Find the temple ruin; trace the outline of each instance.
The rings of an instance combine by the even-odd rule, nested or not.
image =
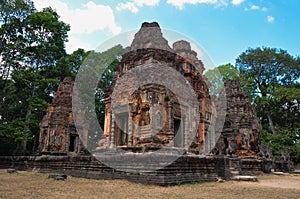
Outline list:
[[[261,126],[250,103],[250,98],[246,95],[245,91],[241,87],[239,81],[235,80],[228,80],[224,82],[224,90],[226,97],[226,115],[225,120],[221,134],[216,145],[212,151],[213,154],[218,155],[236,155],[240,157],[244,157],[257,156],[259,149],[260,142]]]
[[[151,147],[180,147],[185,148],[190,151],[196,151],[199,153],[208,153],[215,144],[214,132],[207,131],[211,121],[212,111],[212,102],[209,92],[209,84],[203,73],[205,69],[203,63],[197,57],[197,53],[191,49],[190,43],[182,40],[174,43],[172,49],[168,44],[167,40],[163,36],[158,23],[143,23],[141,29],[137,32],[127,53],[123,55],[115,74],[112,84],[106,93],[105,103],[106,107],[104,134],[110,142],[110,146]],[[145,71],[153,65],[158,66],[158,70],[164,66],[170,67],[180,73],[191,86],[195,93],[200,113],[200,120],[196,125],[195,120],[190,120],[193,116],[190,110],[182,112],[182,108],[188,110],[188,104],[180,104],[175,94],[169,89],[162,85],[156,84],[150,82],[155,82],[155,76],[163,71],[156,71],[152,74],[147,75],[146,79],[150,79],[149,84],[143,85],[133,92],[128,100],[125,99],[130,92],[129,85],[141,80],[137,78],[128,78],[129,84],[124,83],[119,85],[118,92],[126,94],[113,100],[118,101],[118,107],[113,110],[111,102],[113,93],[119,78],[123,77],[131,71],[137,68],[141,68]],[[193,126],[199,126],[196,133],[192,136]],[[191,146],[185,146],[190,140]],[[154,68],[147,70],[153,72]]]
[[[203,73],[205,69],[204,64],[197,57],[197,53],[191,49],[190,43],[182,40],[174,42],[172,48],[168,45],[168,41],[164,38],[158,23],[143,23],[141,28],[136,34],[131,45],[123,56],[116,70],[112,83],[105,93],[105,122],[103,135],[98,148],[113,148],[117,147],[130,149],[134,148],[137,152],[139,148],[158,149],[163,147],[180,148],[195,154],[234,155],[241,157],[256,156],[259,152],[261,127],[252,107],[249,98],[241,88],[239,81],[225,81],[223,91],[226,97],[226,115],[223,127],[219,132],[213,128],[209,128],[211,124],[218,120],[216,112],[221,104],[208,94],[210,85]],[[44,154],[48,153],[59,154],[81,153],[85,150],[82,139],[79,138],[76,128],[82,128],[85,135],[80,138],[87,137],[89,128],[83,121],[75,127],[73,118],[75,113],[72,112],[72,97],[78,97],[72,91],[74,83],[69,78],[65,78],[58,88],[53,100],[40,124],[40,134],[39,151]],[[190,119],[196,117],[188,107],[188,102],[179,103],[178,98],[186,99],[182,90],[182,96],[178,96],[166,86],[154,83],[154,77],[163,71],[155,71],[146,75],[150,83],[143,85],[132,91],[130,89],[137,81],[141,81],[137,76],[127,77],[125,75],[140,67],[145,71],[151,71],[153,65],[157,65],[159,70],[164,66],[176,70],[191,85],[196,97],[200,120]],[[116,93],[113,100],[117,103],[117,107],[112,107],[112,98],[114,90]],[[84,117],[84,109],[74,117]],[[125,78],[125,82],[118,83],[121,78]],[[221,136],[216,136],[217,132]]]
[[[52,102],[48,108],[46,114],[40,124],[39,150],[40,153],[47,154],[79,154],[86,150],[85,149],[81,139],[80,139],[76,128],[80,128],[80,126],[75,126],[73,118],[74,114],[72,110],[72,98],[76,95],[72,94],[74,83],[70,78],[65,78],[59,85]],[[84,117],[84,112],[80,113],[77,113],[77,117]],[[87,131],[87,128],[84,129]]]
[[[243,90],[238,81],[234,80],[225,81],[223,91],[220,95],[221,99],[217,101],[215,96],[210,96],[209,91],[210,84],[203,74],[204,64],[197,57],[197,53],[191,49],[191,45],[186,41],[181,40],[174,43],[171,48],[164,37],[158,24],[154,23],[143,23],[115,70],[114,77],[112,83],[105,93],[105,123],[103,135],[93,144],[97,145],[94,152],[101,154],[107,153],[107,157],[116,164],[110,165],[102,159],[97,159],[95,154],[88,154],[86,148],[91,128],[84,118],[87,110],[79,105],[73,113],[72,106],[72,100],[77,99],[81,96],[74,89],[74,82],[69,78],[65,78],[60,84],[48,109],[46,114],[40,124],[39,155],[33,156],[0,157],[0,167],[7,167],[12,165],[19,168],[28,169],[37,168],[42,172],[59,172],[74,176],[101,179],[124,179],[141,183],[165,185],[171,185],[203,181],[213,181],[218,178],[229,179],[236,175],[257,175],[263,172],[280,171],[289,172],[293,171],[293,164],[285,151],[281,155],[283,160],[277,161],[271,159],[272,153],[268,147],[260,143],[261,126],[250,103],[250,99]],[[149,169],[155,161],[159,160],[158,164],[168,163],[156,169]],[[191,87],[173,87],[178,82],[182,85],[188,85]],[[224,121],[220,117],[220,110],[225,110]],[[165,79],[167,83],[170,77],[173,84],[163,84]],[[178,74],[182,78],[176,78],[168,73]],[[191,99],[186,88],[192,88]],[[163,148],[168,149],[160,153],[155,153]],[[159,74],[161,79],[156,81]]]

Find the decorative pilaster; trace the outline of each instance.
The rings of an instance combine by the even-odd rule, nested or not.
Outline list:
[[[172,110],[171,103],[169,100],[167,107],[168,105],[168,116],[169,128],[169,132],[173,132],[172,123]]]
[[[200,152],[204,153],[205,149],[205,125],[203,119],[201,119],[200,122],[198,132],[199,134],[198,135],[200,143]]]
[[[128,117],[128,146],[132,146],[133,138],[133,134],[132,129],[133,131],[132,125],[132,121],[131,112],[129,112]]]
[[[187,115],[184,115],[183,119],[184,121],[183,132],[183,136],[184,142],[183,140],[184,146],[184,148],[188,149],[189,145],[189,140],[188,140],[191,133],[189,124],[189,120]]]
[[[111,128],[110,144],[110,148],[114,148],[114,138],[115,134],[114,136],[115,132],[115,114],[112,113]]]

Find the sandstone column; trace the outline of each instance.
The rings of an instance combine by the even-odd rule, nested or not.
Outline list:
[[[200,123],[198,133],[200,134],[198,134],[200,141],[199,139],[200,143],[200,152],[204,152],[205,148],[203,145],[205,145],[205,125],[203,120],[201,120]]]
[[[189,145],[188,140],[189,134],[193,131],[190,131],[189,124],[190,126],[188,116],[186,115],[184,115],[183,120],[184,120],[183,137],[183,142],[184,146],[183,147],[187,149],[188,149],[189,146],[187,145]]]
[[[114,138],[115,134],[114,136],[115,132],[115,114],[112,113],[111,128],[110,143],[110,148],[114,148]]]
[[[133,136],[132,138],[133,134],[132,129],[133,131],[132,126],[132,121],[131,112],[129,112],[128,117],[128,146],[132,146]]]
[[[105,119],[104,128],[104,134],[107,138],[109,136],[111,129],[110,130],[111,124],[111,111],[112,113],[110,106],[108,105],[106,105]]]
[[[172,110],[171,103],[170,100],[167,104],[168,108],[168,117],[169,127],[169,131],[172,132],[173,131],[172,124]]]

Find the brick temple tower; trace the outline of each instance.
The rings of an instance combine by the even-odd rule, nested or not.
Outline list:
[[[80,139],[76,128],[80,128],[82,126],[75,126],[73,118],[72,103],[72,98],[77,96],[72,93],[74,82],[69,78],[65,78],[59,85],[57,90],[51,103],[47,110],[47,112],[40,124],[39,150],[40,153],[47,154],[77,154],[83,152],[84,148],[82,140]],[[85,117],[82,111],[79,115],[77,112],[77,117]],[[85,131],[87,134],[87,127]]]
[[[236,155],[240,157],[252,156],[256,156],[259,151],[260,140],[261,126],[253,108],[250,103],[250,98],[246,94],[246,93],[241,87],[239,81],[235,80],[228,80],[224,82],[224,90],[226,94],[227,107],[225,121],[220,137],[214,149],[212,150],[213,154],[232,155]]]
[[[175,147],[182,148],[199,153],[206,153],[210,151],[215,144],[215,137],[214,132],[209,132],[208,128],[212,117],[212,102],[209,93],[209,87],[207,79],[203,74],[204,68],[202,61],[197,58],[197,53],[191,49],[190,43],[182,40],[174,43],[172,48],[168,45],[168,41],[163,36],[160,28],[156,21],[152,23],[143,23],[141,29],[136,33],[131,45],[123,56],[118,68],[116,69],[113,81],[106,93],[105,104],[106,108],[104,134],[106,138],[107,142],[101,141],[104,147],[154,147],[158,148],[163,147]],[[191,86],[196,95],[197,104],[200,114],[200,119],[198,123],[193,119],[192,110],[188,110],[188,105],[180,104],[175,93],[161,84],[151,83],[141,86],[131,93],[129,88],[137,82],[140,77],[129,78],[127,74],[135,70],[142,69],[144,74],[141,78],[154,79],[156,75],[164,72],[158,68],[154,73],[147,74],[148,68],[154,66],[167,67],[180,73],[181,75]],[[117,111],[112,104],[112,96],[117,88],[119,93],[117,97],[118,104]],[[123,78],[127,78],[126,82],[117,84]],[[180,107],[184,107],[186,111],[182,112]],[[186,143],[191,143],[188,147]]]

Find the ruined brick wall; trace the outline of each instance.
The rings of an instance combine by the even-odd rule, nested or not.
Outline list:
[[[109,141],[115,145],[142,146],[183,146],[187,141],[192,142],[192,148],[197,152],[205,153],[205,139],[208,138],[208,134],[212,134],[215,132],[208,132],[208,127],[210,124],[213,106],[209,93],[209,84],[205,76],[202,74],[204,70],[204,65],[197,57],[197,53],[191,49],[190,43],[186,41],[179,41],[174,43],[172,48],[168,45],[168,41],[163,37],[159,24],[155,23],[143,23],[141,29],[137,32],[131,45],[123,56],[121,61],[115,72],[115,76],[111,85],[107,91],[105,100],[106,106],[104,133]],[[160,65],[163,67],[170,67],[178,72],[188,81],[195,93],[200,112],[200,120],[198,124],[192,124],[199,127],[198,132],[191,132],[191,127],[179,130],[184,131],[181,137],[184,141],[178,144],[174,138],[178,124],[184,124],[183,118],[191,120],[194,116],[186,115],[182,115],[180,111],[180,105],[175,97],[179,97],[187,103],[190,103],[185,91],[179,92],[181,96],[175,96],[172,91],[157,84],[150,84],[142,87],[136,90],[135,98],[130,95],[130,87],[133,87],[137,80],[127,74],[133,70],[141,67],[146,74],[147,69],[155,65]],[[124,105],[124,111],[113,115],[112,110],[111,97],[114,92],[118,92],[118,99],[116,99],[120,105],[120,111]],[[155,128],[155,121],[159,123],[157,118],[165,119],[158,133],[149,132]],[[125,132],[120,131],[120,128],[113,122],[126,120],[129,125],[125,124]],[[159,70],[145,76],[150,81],[155,79],[155,75],[163,73],[158,69]],[[123,78],[127,78],[126,83],[116,85],[118,81]],[[131,110],[125,110],[126,103],[130,105]],[[121,136],[124,141],[119,142],[120,138],[119,134],[127,134]],[[133,124],[129,122],[133,119]],[[118,125],[123,127],[123,123]],[[135,123],[140,127],[135,127]],[[175,79],[171,81],[179,81]]]
[[[211,157],[185,156],[179,157],[175,162],[161,169],[142,173],[137,173],[115,170],[98,161],[92,156],[78,156],[74,157],[62,156],[21,156],[19,157],[15,157],[14,166],[22,170],[31,170],[34,168],[39,170],[39,172],[50,172],[61,173],[76,177],[80,177],[96,179],[117,180],[117,179],[126,180],[139,183],[148,184],[155,184],[165,186],[197,182],[214,181],[219,177],[227,179],[231,176],[225,171],[228,170],[228,159],[221,157]],[[0,168],[9,168],[12,162],[10,157],[0,157]],[[137,166],[128,164],[126,168],[134,168]],[[168,159],[165,155],[161,155],[161,160]],[[141,161],[146,161],[140,156]]]
[[[14,157],[10,156],[0,156],[0,169],[14,168],[18,168],[18,170],[30,170],[34,169],[40,172],[48,172],[61,173],[76,177],[80,177],[98,179],[106,179],[110,180],[121,179],[144,184],[170,185],[174,185],[197,182],[210,181],[216,181],[217,178],[230,179],[230,158],[225,156],[209,156],[203,157],[195,155],[185,155],[178,157],[178,159],[169,165],[158,170],[153,170],[143,173],[136,173],[121,171],[111,168],[100,162],[92,156],[76,156],[72,157],[68,156],[58,156],[44,155],[42,156],[18,156]],[[238,159],[240,166],[240,175],[257,175],[263,172],[268,173],[273,169],[276,171],[288,172],[292,172],[295,170],[289,166],[293,163],[290,161],[281,161],[250,159]],[[131,165],[129,161],[125,168],[135,169],[138,165]],[[161,158],[162,160],[170,158],[162,154]],[[140,157],[141,161],[145,161],[141,155]],[[118,156],[114,158],[122,158],[122,156]],[[148,159],[147,161],[152,161]]]
[[[40,124],[39,150],[39,152],[44,153],[67,153],[71,152],[78,153],[83,152],[84,148],[77,132],[76,129],[73,118],[72,105],[72,89],[75,83],[69,78],[65,78],[59,85],[57,90],[51,103],[47,110],[46,114],[43,118]]]
[[[247,157],[252,156],[256,157],[259,151],[261,128],[261,126],[253,108],[250,103],[250,98],[246,95],[245,91],[241,87],[239,81],[235,80],[228,80],[224,82],[224,90],[226,94],[226,101],[227,105],[226,116],[224,126],[220,138],[215,147],[213,151],[214,154],[236,155],[240,157]]]

